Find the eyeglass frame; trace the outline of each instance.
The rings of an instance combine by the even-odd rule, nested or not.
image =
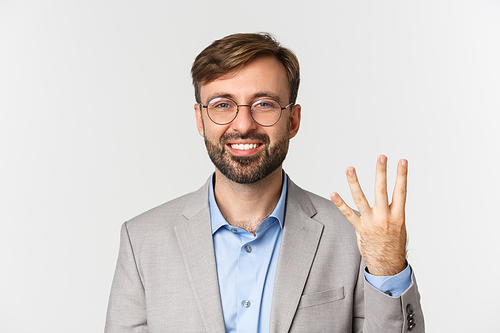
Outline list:
[[[218,125],[225,125],[229,124],[235,120],[239,112],[239,108],[240,106],[244,106],[249,107],[252,120],[261,126],[266,127],[270,127],[276,124],[281,118],[283,111],[284,110],[296,103],[293,102],[284,107],[281,107],[281,104],[276,100],[272,98],[268,97],[266,97],[260,98],[256,100],[250,105],[238,105],[236,101],[233,99],[228,97],[218,96],[213,98],[207,103],[209,103],[213,100],[218,98],[222,98],[227,99],[233,101],[236,105],[236,112],[234,116],[230,121],[223,123],[219,123],[214,121],[211,117],[209,112],[208,111],[208,105],[204,105],[200,102],[197,104],[206,109],[207,109],[207,114],[210,120],[214,123]],[[255,120],[253,116],[252,109],[252,107],[255,103],[265,99],[267,99],[275,101],[280,107],[280,114],[277,120],[272,124],[268,125],[264,125]]]

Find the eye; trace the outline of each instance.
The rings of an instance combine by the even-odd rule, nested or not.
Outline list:
[[[232,110],[235,106],[234,102],[228,99],[220,98],[216,98],[210,101],[208,106],[210,109],[214,109],[220,111],[228,110]]]
[[[218,103],[213,106],[215,108],[220,108],[222,109],[230,107],[229,103],[223,102],[219,103]]]
[[[280,108],[279,105],[276,101],[269,99],[262,99],[264,100],[260,100],[256,101],[253,105],[253,108],[259,110],[273,110],[277,108]]]

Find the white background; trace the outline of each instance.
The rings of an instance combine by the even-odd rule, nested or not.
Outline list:
[[[492,332],[498,329],[498,213],[499,198],[500,24],[500,0],[352,1],[123,1],[111,0],[69,1],[0,1],[0,332],[102,332],[118,249],[120,224],[133,216],[202,185],[213,169],[195,125],[190,67],[196,55],[212,41],[231,33],[269,31],[298,55],[303,73],[298,101],[303,107],[301,131],[293,140],[284,168],[298,185],[326,197],[336,190],[346,199],[350,197],[344,174],[346,166],[356,166],[368,197],[372,199],[375,160],[379,154],[388,154],[392,185],[398,158],[408,158],[410,170],[407,222],[410,240],[409,259],[418,277],[428,332]]]

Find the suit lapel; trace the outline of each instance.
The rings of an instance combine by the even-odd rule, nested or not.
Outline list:
[[[175,227],[175,231],[187,272],[192,290],[193,290],[202,319],[206,328],[207,332],[225,332],[218,282],[212,236],[210,222],[210,215],[208,203],[208,181],[202,188],[193,194],[190,202],[185,208],[183,214],[187,221]]]
[[[316,215],[316,210],[305,192],[289,180],[288,185],[288,194],[282,241],[274,287],[271,314],[270,332],[288,332],[301,297],[323,230],[323,225],[310,217]]]

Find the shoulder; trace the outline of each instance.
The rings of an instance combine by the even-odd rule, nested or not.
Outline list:
[[[316,194],[308,191],[304,190],[307,195],[316,209],[316,214],[314,217],[314,219],[324,222],[326,224],[334,224],[336,228],[345,229],[346,233],[354,230],[351,224],[342,214],[332,201]]]
[[[304,211],[312,217],[316,219],[322,217],[329,218],[335,220],[347,221],[333,203],[332,201],[302,188],[289,179],[288,186],[288,191],[287,204],[292,205],[299,209]]]
[[[288,202],[300,209],[305,211],[310,215],[312,219],[320,223],[324,226],[324,232],[329,233],[335,233],[337,237],[341,237],[351,239],[355,239],[355,232],[350,222],[345,218],[332,201],[309,191],[303,189],[290,181],[289,184],[289,198]]]
[[[123,223],[129,232],[134,232],[152,230],[152,231],[167,227],[172,227],[185,221],[205,209],[208,209],[208,181],[198,190],[184,195],[169,201],[145,212]]]

